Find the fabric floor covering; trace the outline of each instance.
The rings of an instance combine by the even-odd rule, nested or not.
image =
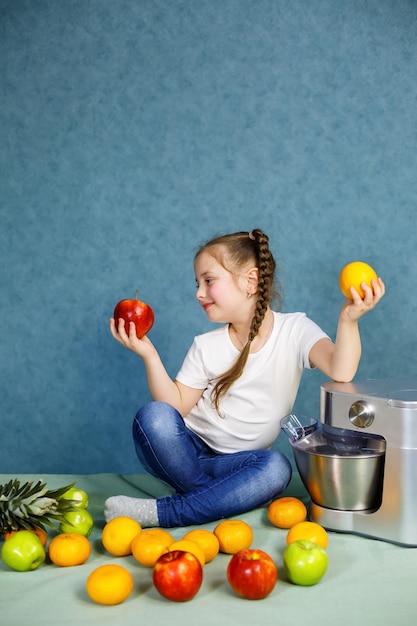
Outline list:
[[[366,626],[396,624],[405,626],[417,624],[417,550],[355,535],[330,532],[328,549],[329,569],[317,585],[310,587],[293,586],[285,577],[282,559],[287,531],[274,527],[268,522],[265,507],[238,517],[250,523],[254,531],[253,548],[261,548],[272,556],[278,567],[279,579],[275,588],[266,599],[255,601],[245,600],[236,596],[227,582],[226,569],[231,556],[222,553],[205,566],[203,584],[197,596],[185,603],[170,602],[161,597],[153,586],[151,569],[142,566],[132,557],[112,557],[101,545],[101,532],[104,525],[103,508],[105,499],[111,495],[122,494],[140,497],[161,497],[171,493],[167,485],[143,473],[132,476],[109,474],[80,475],[0,475],[0,484],[17,477],[20,481],[43,479],[50,489],[74,482],[89,494],[89,509],[96,523],[91,535],[92,553],[85,565],[74,567],[58,567],[47,561],[34,572],[14,572],[0,560],[0,622],[6,626],[74,626],[103,626],[110,624],[125,626],[180,624],[186,626],[261,624],[265,626],[309,625]],[[85,583],[90,571],[105,563],[120,563],[132,573],[135,583],[134,591],[124,603],[114,606],[104,606],[92,603],[85,590]],[[308,495],[295,473],[285,494],[299,497],[308,503]],[[189,528],[170,529],[175,539],[180,539]],[[217,522],[203,526],[212,531]],[[50,537],[56,534],[51,528]]]

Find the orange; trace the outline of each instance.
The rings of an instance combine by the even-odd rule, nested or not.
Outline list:
[[[188,532],[183,536],[183,540],[191,540],[198,544],[203,551],[205,558],[205,562],[207,563],[211,561],[216,557],[219,552],[219,541],[214,533],[206,529],[195,529]]]
[[[19,530],[29,530],[29,532],[33,532],[34,533],[38,536],[42,544],[45,548],[48,538],[47,532],[43,529],[42,529],[38,527],[37,528],[29,529],[20,528]],[[4,540],[6,541],[14,535],[17,531],[11,531],[5,534]]]
[[[373,279],[377,279],[377,275],[374,269],[366,263],[357,261],[348,264],[342,269],[339,278],[340,289],[347,299],[352,299],[349,287],[354,287],[362,299],[364,298],[365,294],[360,285],[364,282],[370,286]]]
[[[106,523],[102,532],[102,543],[105,549],[111,554],[115,556],[124,556],[132,554],[131,545],[133,538],[142,531],[141,525],[135,520],[126,516],[118,516]]]
[[[86,562],[91,553],[91,545],[87,537],[78,533],[62,533],[52,538],[49,545],[48,554],[51,561],[56,565],[64,567],[71,566],[77,566]]]
[[[307,540],[319,545],[324,549],[326,549],[328,544],[328,535],[325,529],[320,525],[315,522],[307,521],[303,521],[291,527],[287,533],[286,544],[289,545],[295,541],[300,540]]]
[[[92,571],[88,577],[86,583],[86,590],[88,595],[94,602],[105,605],[114,605],[119,604],[126,600],[132,591],[134,586],[133,578],[130,572],[122,566],[115,564],[106,564],[99,567]]]
[[[132,553],[135,559],[142,565],[149,567],[153,567],[160,555],[167,551],[169,545],[173,543],[174,539],[172,535],[167,531],[161,528],[150,528],[144,530],[140,533],[132,540],[131,547]]]
[[[267,510],[267,516],[269,521],[275,526],[286,529],[291,527],[295,524],[304,521],[307,516],[307,509],[303,502],[299,499],[294,497],[281,497],[271,502]]]
[[[203,551],[199,544],[194,541],[185,539],[175,541],[169,545],[167,550],[164,552],[171,552],[175,550],[181,550],[179,551],[189,552],[196,556],[200,563],[203,568],[205,564],[205,556]]]
[[[217,537],[219,541],[219,549],[221,553],[234,554],[240,550],[249,548],[253,540],[253,530],[249,524],[242,520],[224,520],[215,527],[213,532]]]

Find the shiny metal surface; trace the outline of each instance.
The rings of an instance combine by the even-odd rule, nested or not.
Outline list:
[[[349,413],[349,418],[353,426],[360,428],[367,428],[371,426],[373,422],[375,416],[374,407],[367,402],[362,400],[358,400],[353,403],[350,408]]]
[[[292,444],[295,460],[301,477],[314,502],[327,508],[356,511],[377,509],[381,505],[385,455],[385,444],[384,440],[371,439],[366,437],[361,440],[361,448],[357,446],[358,438],[354,437],[354,442],[351,447],[348,442],[343,449],[338,449],[337,444],[333,444],[322,434],[312,435]]]
[[[333,509],[359,511],[376,509],[381,505],[386,443],[384,437],[321,424],[316,419],[306,416],[298,416],[293,414],[281,419],[281,427],[290,440],[295,460],[300,476],[312,499],[316,504]]]
[[[349,383],[326,383],[321,387],[320,408],[320,420],[325,427],[347,429],[354,433],[373,434],[383,438],[386,444],[384,469],[382,482],[377,481],[376,489],[380,491],[380,505],[375,510],[347,511],[337,507],[331,508],[315,502],[313,495],[314,489],[310,483],[309,489],[313,501],[310,510],[310,517],[328,529],[362,535],[380,539],[408,547],[417,547],[417,376],[397,379],[372,379]],[[354,414],[360,415],[360,427],[355,426],[351,419]],[[343,478],[344,489],[349,490],[349,478]],[[373,421],[366,418],[372,411]],[[327,470],[329,480],[332,473]]]

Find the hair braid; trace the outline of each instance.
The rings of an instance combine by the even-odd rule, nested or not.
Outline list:
[[[248,341],[250,344],[257,335],[273,295],[273,283],[275,268],[275,262],[269,248],[269,239],[261,230],[257,229],[251,233],[257,246],[257,264],[259,272],[257,298],[254,316],[252,320]]]

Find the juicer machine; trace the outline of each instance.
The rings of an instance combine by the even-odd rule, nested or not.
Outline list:
[[[372,379],[349,383],[328,382],[322,385],[320,391],[320,420],[322,431],[321,436],[305,434],[297,441],[291,441],[301,477],[311,496],[310,518],[329,530],[358,534],[410,547],[417,547],[417,376],[397,379]]]

